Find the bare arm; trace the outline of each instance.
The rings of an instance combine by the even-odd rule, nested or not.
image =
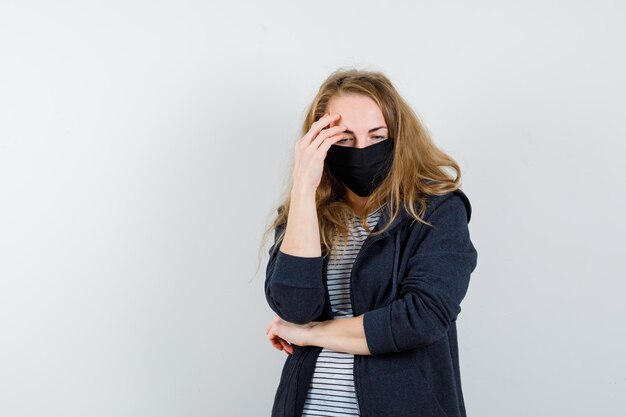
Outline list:
[[[279,251],[295,256],[308,257],[316,257],[321,256],[320,239],[315,197],[317,188],[321,180],[325,158],[329,147],[342,137],[341,133],[345,130],[345,126],[335,126],[324,129],[330,122],[338,120],[338,115],[325,115],[312,124],[310,131],[295,145],[295,161],[293,173],[294,180],[291,195],[286,232]]]
[[[363,315],[353,317],[341,318],[319,322],[314,326],[306,329],[304,340],[305,345],[312,345],[326,348],[341,352],[363,355],[370,355],[364,332],[363,321]]]
[[[293,256],[312,257],[316,257],[321,256],[321,248],[318,221],[315,199],[315,190],[308,189],[294,185],[291,192],[291,199],[286,228],[285,235],[279,249],[282,252]]]
[[[341,137],[340,132],[344,131],[346,126],[336,126],[326,129],[322,128],[338,117],[326,115],[315,122],[307,134],[295,146],[294,178],[287,218],[285,233],[279,247],[270,249],[270,258],[266,270],[265,293],[269,305],[278,316],[287,321],[297,324],[304,324],[316,319],[323,310],[325,303],[325,289],[323,283],[323,267],[316,202],[316,191],[321,179],[324,161],[328,148]]]

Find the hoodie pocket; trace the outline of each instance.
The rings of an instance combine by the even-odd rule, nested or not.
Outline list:
[[[446,417],[447,415],[443,409],[432,389],[429,382],[428,382],[419,366],[416,366],[418,373],[418,377],[420,378],[422,385],[422,389],[429,399],[430,405],[434,412],[439,412],[441,417]]]

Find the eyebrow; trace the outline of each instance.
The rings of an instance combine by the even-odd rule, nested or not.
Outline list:
[[[384,126],[378,126],[380,127],[376,127],[369,130],[368,133],[370,133],[383,128],[387,128]],[[353,134],[354,132],[350,130],[347,129],[343,131],[346,133]]]

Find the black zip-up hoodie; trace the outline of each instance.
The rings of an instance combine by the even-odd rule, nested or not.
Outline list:
[[[427,210],[423,217],[432,227],[414,220],[402,206],[390,229],[378,236],[368,235],[354,261],[351,277],[351,297],[354,317],[364,313],[364,331],[370,355],[354,355],[354,381],[361,417],[466,417],[459,367],[456,320],[461,310],[460,305],[467,291],[471,274],[477,265],[477,252],[470,239],[468,224],[471,216],[470,202],[464,192],[459,189],[441,196],[429,196]],[[326,285],[326,271],[328,256],[310,257],[293,256],[277,250],[276,237],[286,227],[284,223],[277,227],[266,270],[265,295],[270,308],[284,320],[297,324],[334,319]],[[294,353],[286,357],[272,408],[272,417],[300,417],[317,358],[323,347],[293,345]],[[390,217],[387,203],[373,231],[381,230]]]

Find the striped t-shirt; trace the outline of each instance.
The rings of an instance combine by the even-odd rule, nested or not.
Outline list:
[[[355,393],[353,373],[354,355],[346,352],[341,352],[326,348],[322,348],[316,362],[315,368],[305,401],[302,416],[328,417],[351,416],[360,416],[360,411]],[[353,214],[351,221],[349,239],[344,253],[342,244],[346,245],[343,239],[339,240],[340,244],[335,246],[329,257],[327,269],[327,283],[330,301],[335,318],[353,317],[350,293],[350,276],[353,262],[363,243],[369,234],[361,224],[359,218]],[[374,228],[380,216],[383,205],[368,214],[367,220],[370,230]]]

